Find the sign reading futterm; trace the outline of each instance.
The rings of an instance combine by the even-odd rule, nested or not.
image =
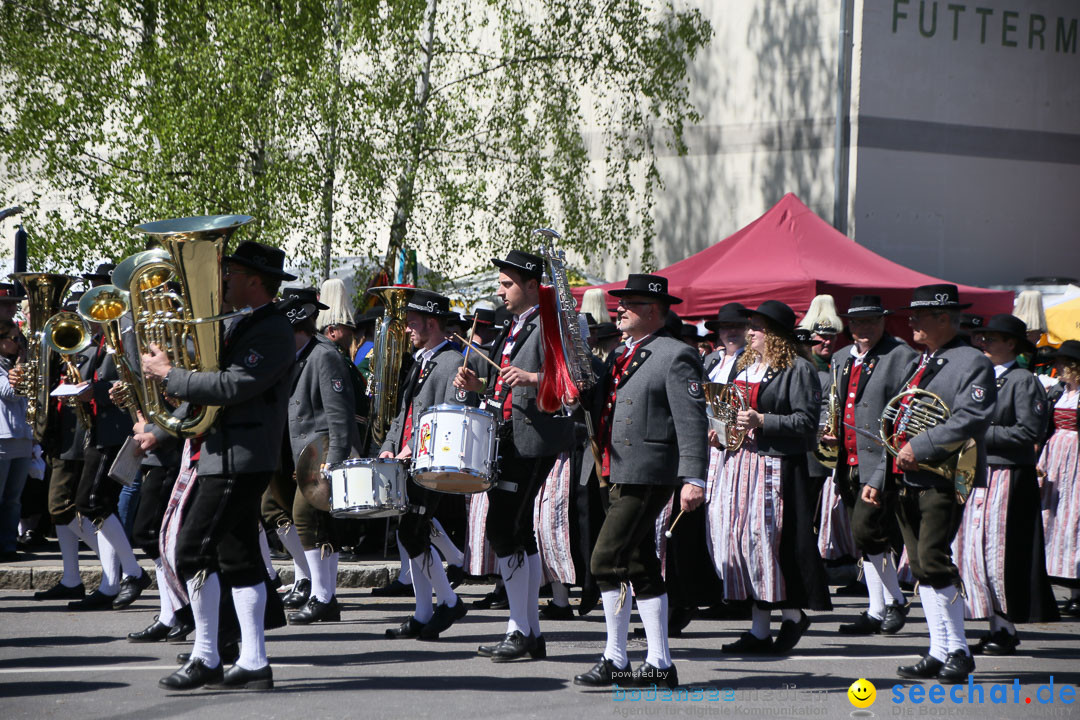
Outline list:
[[[1078,43],[1078,17],[1055,16],[1022,10],[1026,3],[1018,1],[1016,10],[980,6],[980,4],[927,0],[893,0],[892,34],[917,33],[925,38],[949,39],[956,41],[977,37],[982,45],[992,44],[1006,47],[1077,55]],[[1062,4],[1063,7],[1076,8],[1074,4]]]

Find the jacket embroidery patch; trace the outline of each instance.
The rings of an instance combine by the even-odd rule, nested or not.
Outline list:
[[[979,402],[983,402],[986,398],[986,389],[979,385],[973,385],[971,395],[972,400]]]
[[[691,397],[695,399],[699,399],[703,397],[703,393],[701,383],[695,380],[691,380],[688,384],[688,392]]]
[[[332,388],[335,392],[339,393],[343,392],[344,383],[342,378],[331,378],[331,384]]]
[[[249,350],[244,359],[245,366],[252,369],[258,366],[264,356],[254,349],[249,349]]]

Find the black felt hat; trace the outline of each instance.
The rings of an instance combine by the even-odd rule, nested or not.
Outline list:
[[[902,310],[907,311],[920,309],[943,310],[955,309],[959,310],[971,307],[971,303],[959,303],[958,287],[953,284],[934,284],[915,288],[912,292],[912,299],[910,305]]]
[[[882,305],[880,296],[868,294],[866,295],[856,295],[852,297],[847,311],[843,313],[838,313],[841,318],[854,318],[884,316],[890,314],[889,310],[885,309]]]
[[[283,250],[248,240],[240,243],[232,255],[227,255],[222,259],[228,262],[238,264],[254,270],[263,275],[287,281],[295,281],[296,277],[288,273],[284,272],[285,254]]]
[[[296,299],[304,303],[312,304],[318,309],[325,310],[330,308],[318,300],[318,294],[316,289],[312,287],[299,288],[291,287],[282,290],[281,294],[283,300],[289,300]]]
[[[1017,341],[1016,350],[1018,354],[1034,352],[1036,346],[1027,339],[1027,326],[1022,320],[1011,314],[1004,313],[995,315],[976,331],[986,333],[996,333],[1011,337]]]
[[[1074,340],[1067,340],[1049,354],[1049,358],[1067,358],[1080,363],[1080,341]]]
[[[618,336],[622,334],[617,328],[615,324],[611,322],[603,322],[591,327],[593,339],[598,341]]]
[[[670,305],[683,303],[683,300],[668,293],[668,281],[666,277],[653,274],[630,274],[624,288],[608,291],[612,296],[619,297],[631,295],[636,295],[654,298]]]
[[[756,315],[764,317],[771,321],[773,325],[790,337],[794,337],[794,332],[796,324],[796,316],[794,311],[789,306],[782,302],[774,300],[767,300],[760,305],[756,310],[750,311],[751,316]]]
[[[710,330],[717,330],[722,325],[727,325],[740,324],[745,326],[749,321],[749,310],[739,302],[731,302],[720,307],[715,318],[705,322],[705,327]]]
[[[457,313],[451,312],[449,298],[429,290],[417,289],[410,293],[405,305],[406,310],[438,318],[449,318],[457,316]]]
[[[540,280],[543,274],[545,265],[542,258],[533,254],[518,250],[510,250],[504,260],[493,258],[492,263],[501,269],[514,269],[525,277]]]
[[[495,310],[487,308],[477,308],[472,315],[465,315],[466,322],[471,325],[475,321],[477,325],[493,325],[495,322]]]
[[[107,262],[99,264],[93,272],[83,274],[82,277],[87,280],[103,280],[107,282],[111,280],[112,273],[116,266],[115,263]]]

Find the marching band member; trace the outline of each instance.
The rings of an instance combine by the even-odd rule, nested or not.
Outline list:
[[[813,365],[797,354],[794,311],[779,301],[766,301],[750,314],[747,348],[738,361],[736,382],[749,406],[737,414],[737,427],[749,433],[737,451],[727,453],[720,497],[722,525],[729,533],[721,539],[719,558],[726,600],[752,600],[752,628],[736,641],[722,647],[723,652],[784,654],[795,646],[810,623],[803,609],[831,610],[823,564],[812,532],[817,498],[809,495],[806,454],[816,441],[821,399],[820,385]],[[782,624],[774,642],[769,627],[773,608],[782,609]]]
[[[624,684],[678,686],[678,676],[668,648],[668,599],[655,544],[655,521],[679,488],[680,508],[690,512],[702,504],[707,457],[706,422],[701,363],[697,352],[664,329],[669,306],[682,300],[667,293],[667,279],[658,275],[631,274],[625,287],[611,292],[620,299],[618,326],[628,337],[627,344],[593,392],[593,412],[598,424],[604,469],[611,485],[608,511],[592,553],[591,570],[600,588],[607,629],[607,646],[594,668],[573,678],[576,685],[606,686],[617,680]],[[644,664],[631,672],[627,655],[627,637],[633,597],[645,628],[648,650]],[[584,473],[593,472],[592,463],[585,463]]]
[[[958,597],[961,583],[959,570],[953,562],[951,545],[959,527],[963,509],[957,500],[954,482],[919,467],[944,462],[970,439],[976,440],[978,456],[976,479],[985,477],[985,434],[992,415],[996,396],[993,366],[981,352],[971,347],[959,336],[960,310],[968,306],[959,303],[956,285],[942,284],[914,288],[908,312],[915,343],[926,348],[918,360],[910,365],[902,389],[920,388],[937,394],[952,412],[948,420],[906,439],[895,460],[896,469],[904,474],[897,513],[912,573],[919,583],[919,593],[930,634],[930,651],[917,664],[897,667],[898,676],[915,679],[936,677],[943,682],[964,682],[975,666],[964,636],[964,605]],[[884,472],[863,483],[862,499],[873,506],[884,502]]]
[[[282,386],[295,360],[294,341],[289,321],[275,310],[272,301],[282,280],[296,279],[283,271],[285,252],[251,241],[241,242],[233,255],[225,256],[225,302],[235,308],[252,307],[254,313],[235,322],[227,332],[219,371],[190,371],[172,366],[168,356],[155,346],[141,358],[144,375],[163,384],[166,392],[190,403],[223,406],[217,420],[200,442],[196,484],[179,535],[176,560],[178,573],[185,579],[196,623],[195,644],[186,664],[158,684],[169,690],[187,690],[210,684],[231,688],[246,687],[265,689],[273,687],[272,671],[266,656],[263,624],[266,604],[266,585],[258,538],[260,498],[278,462],[287,415],[288,394]],[[242,645],[237,663],[224,673],[218,651],[219,573],[232,587],[232,598],[240,624]]]
[[[1037,445],[1042,439],[1047,417],[1047,401],[1041,385],[1034,375],[1017,364],[1018,355],[1035,350],[1027,339],[1025,322],[1008,313],[993,316],[983,327],[972,334],[972,341],[994,365],[998,395],[986,437],[988,471],[987,486],[974,488],[964,507],[962,523],[952,546],[965,588],[965,618],[973,619],[989,618],[990,629],[971,650],[974,654],[1012,655],[1019,644],[1015,623],[1054,621],[1059,618],[1052,590],[1047,576],[1039,490],[1035,470]]]
[[[473,392],[486,391],[486,407],[504,422],[500,425],[499,483],[488,494],[486,533],[497,559],[509,602],[510,618],[504,639],[497,644],[478,647],[478,653],[497,662],[514,660],[529,655],[535,659],[546,657],[546,645],[539,626],[539,594],[542,572],[533,525],[533,508],[536,495],[561,451],[573,444],[573,419],[542,413],[537,406],[538,371],[543,367],[541,334],[539,330],[539,287],[545,262],[534,254],[511,250],[505,260],[492,259],[500,271],[497,294],[513,317],[493,345],[491,358],[502,370],[488,378],[486,388],[473,370],[461,367],[454,382],[456,387]]]
[[[883,456],[880,445],[857,431],[876,434],[884,406],[900,390],[910,364],[917,355],[913,349],[885,332],[886,311],[878,295],[855,295],[844,316],[854,343],[841,349],[832,359],[829,385],[836,377],[840,411],[837,437],[825,436],[822,441],[835,444],[839,449],[834,485],[847,510],[869,597],[869,608],[861,613],[854,623],[840,625],[839,632],[847,634],[895,634],[904,626],[906,619],[906,602],[899,584],[891,544],[897,533],[895,514],[898,488],[896,472]],[[880,503],[874,506],[863,499],[862,486],[869,483],[880,488]]]
[[[1042,497],[1043,519],[1046,537],[1046,570],[1055,583],[1071,588],[1071,597],[1062,610],[1067,615],[1080,616],[1080,523],[1080,450],[1077,430],[1080,413],[1077,400],[1080,395],[1080,341],[1066,340],[1051,356],[1060,382],[1049,390],[1049,401],[1053,407],[1051,433],[1039,459],[1039,468],[1046,474],[1042,479]]]
[[[321,437],[329,439],[325,463],[331,465],[341,463],[354,452],[359,453],[360,437],[355,421],[355,404],[352,385],[348,377],[348,362],[331,341],[315,331],[315,317],[320,305],[312,288],[293,290],[290,296],[278,305],[278,311],[286,316],[292,326],[295,344],[295,363],[292,368],[287,427],[293,468],[307,445]],[[329,513],[313,507],[302,493],[294,492],[291,515],[304,552],[311,579],[310,597],[302,608],[288,617],[289,624],[309,624],[314,622],[340,620],[340,607],[336,597],[338,559],[339,555],[333,535],[333,520]]]
[[[461,364],[461,353],[448,337],[446,322],[451,315],[448,298],[430,291],[419,289],[412,292],[406,301],[406,327],[417,355],[401,392],[400,408],[381,447],[380,458],[408,459],[416,455],[420,418],[429,408],[446,403],[475,405],[475,399],[453,385]],[[398,541],[408,555],[415,601],[415,612],[397,627],[386,631],[386,637],[393,639],[414,638],[434,640],[468,612],[464,604],[454,591],[442,563],[442,557],[432,544],[432,520],[444,493],[430,491],[409,479],[407,491],[409,509],[400,519],[397,533]],[[432,609],[432,590],[438,605]]]

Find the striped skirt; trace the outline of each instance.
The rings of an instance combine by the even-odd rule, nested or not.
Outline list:
[[[1048,576],[1074,582],[1080,579],[1080,454],[1077,431],[1058,430],[1050,437],[1043,450],[1038,465],[1047,473],[1041,480],[1043,522],[1046,540],[1046,565]]]
[[[534,526],[542,567],[544,584],[555,581],[568,585],[577,584],[577,575],[571,548],[570,508],[571,500],[571,458],[569,453],[561,453],[537,495],[534,505]]]
[[[838,560],[844,558],[859,558],[852,532],[849,511],[836,489],[835,470],[832,476],[826,480],[821,496],[818,539],[818,550],[823,560]]]
[[[746,443],[737,451],[726,456],[717,501],[720,531],[713,535],[716,545],[714,560],[723,583],[725,600],[755,600],[768,603],[783,602],[786,598],[784,577],[780,560],[780,547],[783,519],[783,496],[781,458],[759,455],[751,443]]]
[[[498,574],[498,568],[497,559],[486,537],[486,523],[489,501],[486,493],[477,493],[466,496],[467,532],[464,554],[464,569],[470,576],[481,577]]]

